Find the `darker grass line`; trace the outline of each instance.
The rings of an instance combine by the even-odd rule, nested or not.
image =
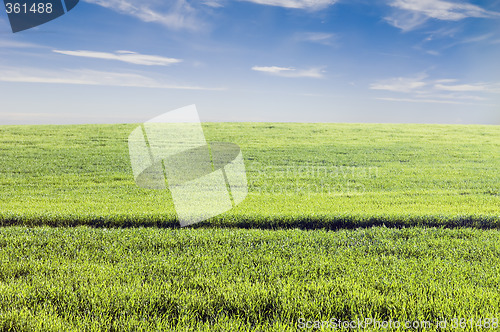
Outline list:
[[[382,216],[327,216],[309,217],[281,216],[275,217],[255,216],[246,218],[230,216],[215,218],[188,227],[196,229],[201,228],[263,229],[268,230],[291,229],[313,230],[318,229],[334,230],[379,227],[397,228],[422,227],[456,228],[495,229],[500,229],[500,216],[476,216],[472,215],[458,216]],[[15,216],[8,216],[0,219],[0,227],[18,226],[33,227],[43,226],[56,227],[70,227],[87,226],[95,228],[137,228],[141,227],[148,228],[180,228],[178,221],[175,217],[155,216],[148,217],[120,216],[101,217],[89,216],[69,217],[61,216],[53,217],[43,216],[37,217]]]

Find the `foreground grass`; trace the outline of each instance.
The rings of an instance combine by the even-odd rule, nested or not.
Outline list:
[[[292,331],[298,329],[298,319],[315,320],[351,320],[369,318],[398,321],[432,321],[457,318],[483,319],[500,316],[500,232],[495,230],[417,228],[405,229],[375,228],[342,231],[193,229],[165,230],[146,229],[34,228],[0,228],[0,330],[28,331],[141,330],[195,330],[218,331],[259,330]]]
[[[500,227],[500,126],[352,124],[309,124],[214,123],[203,125],[208,141],[229,141],[241,146],[245,160],[249,185],[249,194],[246,200],[236,208],[205,223],[211,225],[253,228],[344,228],[375,225],[400,226],[434,226],[496,228]],[[141,189],[135,185],[129,161],[127,138],[136,125],[82,125],[78,126],[0,126],[0,225],[41,225],[64,226],[86,225],[106,227],[119,226],[151,226],[172,227],[178,225],[169,192]]]

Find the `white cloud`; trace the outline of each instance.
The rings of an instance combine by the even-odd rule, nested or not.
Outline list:
[[[388,91],[392,96],[376,98],[380,100],[428,103],[457,104],[472,104],[475,102],[491,100],[491,94],[500,94],[500,83],[479,83],[459,84],[458,80],[449,78],[432,80],[428,79],[426,74],[420,74],[414,77],[401,77],[382,80],[376,82],[370,85],[370,89]],[[403,93],[404,97],[397,97],[402,95]]]
[[[300,70],[290,67],[286,67],[268,66],[269,67],[261,66],[254,66],[251,70],[262,72],[273,75],[277,76],[293,78],[305,77],[306,78],[323,78],[322,69],[320,68],[312,68],[308,69]]]
[[[129,51],[117,51],[114,53],[99,52],[82,50],[73,51],[53,50],[53,52],[66,55],[99,59],[114,60],[120,61],[133,64],[152,66],[165,66],[181,62],[183,61],[179,59],[169,58],[160,56],[150,55],[145,55]]]
[[[438,84],[447,83],[454,83],[459,81],[456,79],[439,79],[434,81],[434,82]]]
[[[200,23],[196,17],[194,8],[185,0],[179,0],[165,1],[164,3],[152,0],[83,0],[83,1],[101,6],[113,10],[117,12],[135,17],[145,22],[152,22],[160,24],[170,28],[179,29],[183,28],[197,31],[200,27]]]
[[[430,55],[437,56],[441,55],[441,53],[437,51],[433,50],[429,50],[425,52]]]
[[[370,89],[377,90],[384,90],[388,91],[408,93],[417,91],[428,84],[422,80],[426,78],[425,74],[420,74],[419,76],[413,77],[408,78],[400,77],[383,80],[371,84]]]
[[[306,32],[302,33],[298,33],[295,35],[295,39],[300,42],[309,42],[316,43],[329,46],[333,45],[333,43],[337,36],[336,35],[331,33],[317,32]]]
[[[292,71],[295,69],[288,67],[281,67],[273,66],[267,67],[255,66],[251,68],[253,69],[252,70],[264,72],[274,74],[276,74],[288,71]]]
[[[420,50],[428,54],[437,56],[442,54],[446,50],[457,46],[477,43],[488,44],[493,44],[495,35],[494,33],[488,33],[472,36],[456,36],[463,30],[460,28],[455,28],[451,29],[442,29],[430,32],[430,35],[425,38],[422,42],[414,46],[415,49]],[[427,50],[429,43],[434,50]],[[455,40],[452,42],[448,42],[449,39]]]
[[[385,17],[385,20],[390,24],[397,28],[401,29],[405,32],[413,30],[426,22],[428,18],[418,13],[408,12],[402,11],[393,14],[392,16]]]
[[[400,102],[421,103],[428,103],[449,104],[456,104],[454,105],[463,104],[471,104],[469,103],[450,100],[429,99],[422,99],[402,98],[401,98],[379,97],[381,98],[375,98],[378,100],[389,101]]]
[[[485,34],[468,38],[465,38],[461,40],[455,42],[448,45],[443,46],[442,49],[447,49],[460,45],[466,44],[477,43],[481,42],[486,41],[493,37],[495,35],[492,33],[487,33],[489,34]]]
[[[263,5],[276,6],[288,8],[317,10],[325,8],[334,4],[339,0],[239,0],[241,1],[245,1]]]
[[[439,90],[455,92],[479,92],[496,93],[500,93],[500,84],[477,83],[475,84],[465,84],[453,85],[435,84],[435,88]]]
[[[482,18],[491,18],[500,17],[500,13],[487,10],[475,5],[464,2],[453,2],[442,0],[393,0],[389,5],[397,10],[393,15],[385,18],[387,22],[396,27],[406,31],[412,30],[424,24],[429,18],[447,21],[458,21],[469,17]]]
[[[216,8],[224,7],[224,6],[220,1],[212,0],[206,0],[208,1],[204,1],[201,3],[209,7]]]
[[[441,93],[435,93],[431,95],[435,98],[436,98],[452,100],[463,100],[484,101],[489,100],[489,98],[480,96],[478,95],[474,95],[459,93],[452,92],[447,94]]]
[[[178,84],[173,84],[140,74],[125,73],[119,72],[111,72],[82,69],[74,70],[70,69],[54,70],[39,70],[34,68],[0,67],[0,81],[7,82],[32,83],[67,84],[105,86],[132,87],[170,89],[201,90],[225,90],[220,88],[211,88]]]
[[[464,31],[463,26],[450,26],[446,25],[446,26],[430,31],[430,35],[426,38],[425,42],[432,41],[437,39],[446,38],[455,38],[455,36],[459,35]]]
[[[144,116],[138,115],[130,115],[120,114],[118,118],[116,115],[99,114],[97,117],[95,114],[84,114],[80,112],[76,113],[64,112],[66,113],[54,113],[42,112],[38,113],[32,112],[0,112],[0,117],[1,121],[0,124],[41,124],[45,123],[50,124],[86,123],[86,124],[95,122],[108,123],[118,122],[122,123],[124,122],[135,123],[144,121]]]
[[[42,47],[42,46],[32,43],[24,42],[13,40],[0,40],[0,48],[38,48]]]
[[[498,13],[488,11],[478,6],[462,2],[452,2],[441,0],[396,0],[392,2],[391,6],[405,10],[420,13],[425,15],[428,17],[443,20],[457,21],[469,17],[491,17],[498,16]]]

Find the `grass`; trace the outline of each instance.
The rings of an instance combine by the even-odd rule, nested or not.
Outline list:
[[[391,125],[375,124],[279,124],[229,123],[225,124],[204,124],[207,140],[233,142],[241,146],[245,160],[250,192],[246,200],[236,208],[204,224],[224,227],[295,228],[351,228],[374,225],[401,226],[433,226],[497,228],[500,224],[500,126]],[[134,182],[128,155],[127,138],[136,125],[84,125],[80,126],[2,126],[0,132],[0,225],[102,226],[150,226],[173,227],[178,224],[169,192],[137,188]]]
[[[0,331],[297,331],[303,321],[344,321],[372,319],[377,321],[426,322],[447,321],[448,330],[465,318],[470,331],[486,330],[486,319],[500,317],[500,171],[500,126],[387,125],[375,124],[210,124],[203,125],[208,141],[230,141],[242,147],[249,184],[248,198],[233,210],[193,227],[179,229],[169,191],[147,190],[135,186],[128,157],[127,138],[136,125],[0,126]],[[432,324],[415,330],[442,331]],[[389,330],[368,325],[366,331]]]
[[[13,227],[0,229],[0,330],[76,331],[93,330],[126,331],[152,330],[205,331],[296,331],[301,318],[309,321],[338,319],[342,321],[371,318],[381,321],[439,321],[465,318],[476,320],[500,316],[500,232],[493,230],[417,228],[405,229],[376,228],[334,231],[320,230],[164,229],[144,228],[116,229],[68,228],[36,228]]]

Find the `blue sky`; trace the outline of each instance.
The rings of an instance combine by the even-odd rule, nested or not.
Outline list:
[[[406,0],[81,0],[79,5],[66,15],[33,29],[12,34],[5,11],[0,14],[0,124],[121,123],[142,122],[159,114],[190,104],[196,104],[203,121],[351,122],[414,123],[457,123],[500,124],[500,1]]]

